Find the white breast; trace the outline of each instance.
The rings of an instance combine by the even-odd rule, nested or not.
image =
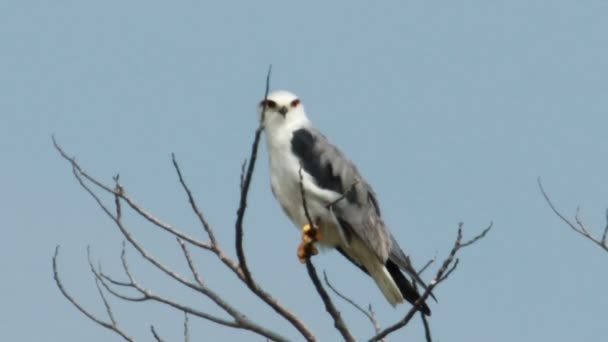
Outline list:
[[[278,134],[266,135],[270,164],[271,187],[274,194],[286,214],[299,229],[308,223],[303,207],[300,184],[300,163],[297,157],[291,152],[291,139],[293,134],[291,130],[283,130]],[[307,208],[313,220],[321,219],[322,244],[331,246],[342,245],[343,237],[336,229],[338,224],[333,214],[325,207],[339,196],[332,192],[318,188],[311,177],[306,172],[302,171],[303,181],[307,202]]]
[[[288,134],[281,136],[267,136],[268,149],[270,160],[270,167],[271,185],[273,193],[286,213],[296,225],[301,226],[306,224],[306,218],[302,216],[302,201],[300,193],[299,178],[299,161],[291,152],[291,132],[287,132]]]

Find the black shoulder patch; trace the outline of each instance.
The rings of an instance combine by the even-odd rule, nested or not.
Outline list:
[[[341,193],[344,191],[339,175],[334,175],[333,169],[331,163],[322,160],[321,154],[316,148],[316,138],[307,130],[303,128],[294,132],[291,141],[291,147],[292,151],[297,157],[303,169],[312,176],[316,183],[319,187]]]

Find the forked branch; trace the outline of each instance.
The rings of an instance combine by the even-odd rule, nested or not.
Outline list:
[[[579,213],[579,208],[577,208],[574,218],[574,222],[565,217],[555,206],[543,187],[540,177],[537,180],[538,185],[542,195],[549,206],[556,216],[557,216],[568,226],[573,230],[583,236],[597,245],[603,249],[608,252],[608,243],[607,239],[608,233],[608,208],[605,214],[606,220],[606,224],[603,230],[601,237],[595,237],[590,233],[585,225],[580,218]]]

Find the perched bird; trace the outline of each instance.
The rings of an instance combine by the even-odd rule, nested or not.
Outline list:
[[[258,108],[264,128],[269,156],[271,185],[272,191],[285,213],[302,232],[302,242],[298,249],[298,256],[303,263],[316,251],[313,244],[318,243],[323,247],[334,248],[373,279],[390,304],[394,306],[406,300],[413,304],[420,297],[415,284],[426,287],[412,266],[409,259],[399,246],[382,219],[378,201],[372,188],[362,177],[354,164],[318,130],[314,128],[297,96],[287,91],[274,91],[262,100]],[[430,316],[430,310],[424,302],[420,310]],[[302,193],[306,199],[307,218]],[[411,282],[401,271],[409,275]],[[309,217],[313,226],[309,225]]]

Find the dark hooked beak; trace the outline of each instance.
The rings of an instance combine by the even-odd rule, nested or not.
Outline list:
[[[285,106],[283,106],[279,108],[278,112],[283,116],[285,116],[287,114],[288,110],[289,109]]]

